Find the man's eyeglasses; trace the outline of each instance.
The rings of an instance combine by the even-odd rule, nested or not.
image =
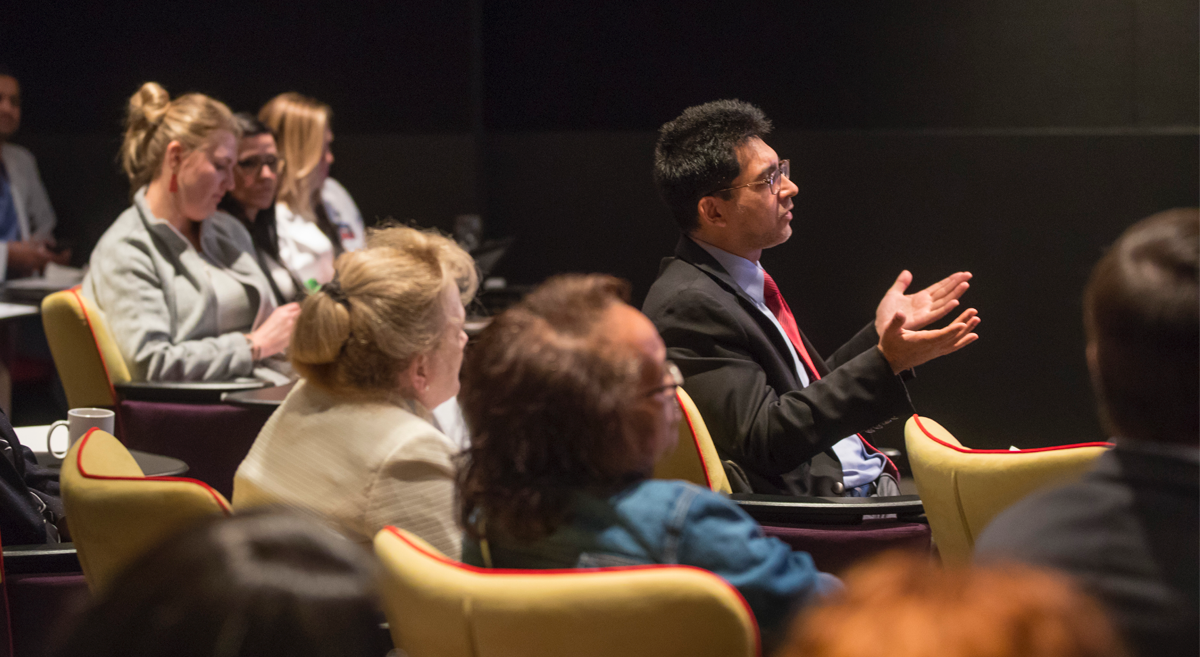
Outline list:
[[[790,161],[786,159],[779,161],[779,165],[767,178],[737,186],[716,190],[711,194],[715,194],[761,184],[767,184],[772,194],[778,194],[782,185],[782,179],[786,177],[790,180]]]
[[[683,384],[684,378],[680,370],[673,362],[668,360],[664,362],[663,369],[664,370],[663,385],[654,388],[647,392],[646,396],[651,397],[667,393],[671,396],[674,396],[675,390]]]
[[[250,157],[236,162],[236,166],[243,175],[260,174],[264,165],[273,173],[277,174],[284,166],[284,160],[274,155],[266,155]]]

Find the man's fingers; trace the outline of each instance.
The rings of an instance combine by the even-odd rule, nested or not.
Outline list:
[[[954,298],[962,295],[970,285],[966,282],[971,278],[970,272],[957,272],[936,283],[926,290],[934,297],[948,296]]]
[[[889,293],[896,292],[903,294],[912,281],[912,274],[907,270],[903,270],[899,275],[889,290]]]
[[[975,341],[979,338],[979,335],[974,333],[969,333],[954,343],[952,351],[955,351]]]

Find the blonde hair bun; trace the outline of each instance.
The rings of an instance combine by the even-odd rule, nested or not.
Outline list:
[[[173,141],[177,141],[190,151],[202,146],[217,131],[227,131],[237,136],[239,132],[231,111],[222,103],[202,94],[193,93],[184,95],[172,100],[166,90],[156,82],[146,82],[130,97],[127,108],[124,142],[121,149],[121,163],[134,191],[148,184],[160,172],[167,147]]]
[[[443,300],[448,288],[455,290],[465,306],[477,290],[478,279],[472,258],[452,240],[433,231],[423,231],[406,227],[390,227],[371,231],[366,249],[341,254],[335,264],[336,280],[306,299],[296,323],[290,347],[290,358],[297,371],[311,383],[337,393],[387,397],[397,392],[398,374],[419,354],[428,353],[437,346],[448,325]]]

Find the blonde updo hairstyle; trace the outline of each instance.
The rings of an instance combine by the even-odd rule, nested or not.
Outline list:
[[[189,93],[172,100],[166,90],[156,82],[146,82],[128,101],[125,135],[120,157],[122,166],[131,183],[131,190],[135,191],[148,184],[160,171],[169,143],[179,141],[188,153],[204,146],[216,131],[226,131],[240,139],[240,132],[231,112],[225,104],[199,93]]]
[[[437,345],[448,321],[442,306],[442,294],[447,286],[455,286],[464,305],[473,298],[479,281],[473,259],[453,241],[435,232],[397,226],[374,230],[369,234],[367,249],[342,254],[335,264],[335,280],[304,300],[290,346],[291,360],[296,370],[311,383],[336,394],[381,398],[397,393],[398,375],[420,354],[431,352]],[[413,391],[401,391],[402,395],[412,398]]]
[[[309,218],[313,217],[315,196],[320,190],[315,187],[312,175],[324,155],[325,133],[330,127],[332,112],[329,106],[317,100],[295,92],[286,92],[277,96],[264,105],[258,116],[259,120],[271,129],[276,136],[280,156],[289,164],[280,174],[278,200],[284,203],[295,213]]]

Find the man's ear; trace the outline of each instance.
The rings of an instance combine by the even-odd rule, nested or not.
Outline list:
[[[727,220],[723,213],[722,204],[719,199],[713,196],[705,196],[700,199],[697,206],[698,216],[698,222],[701,228],[712,226],[722,228],[726,226]]]

